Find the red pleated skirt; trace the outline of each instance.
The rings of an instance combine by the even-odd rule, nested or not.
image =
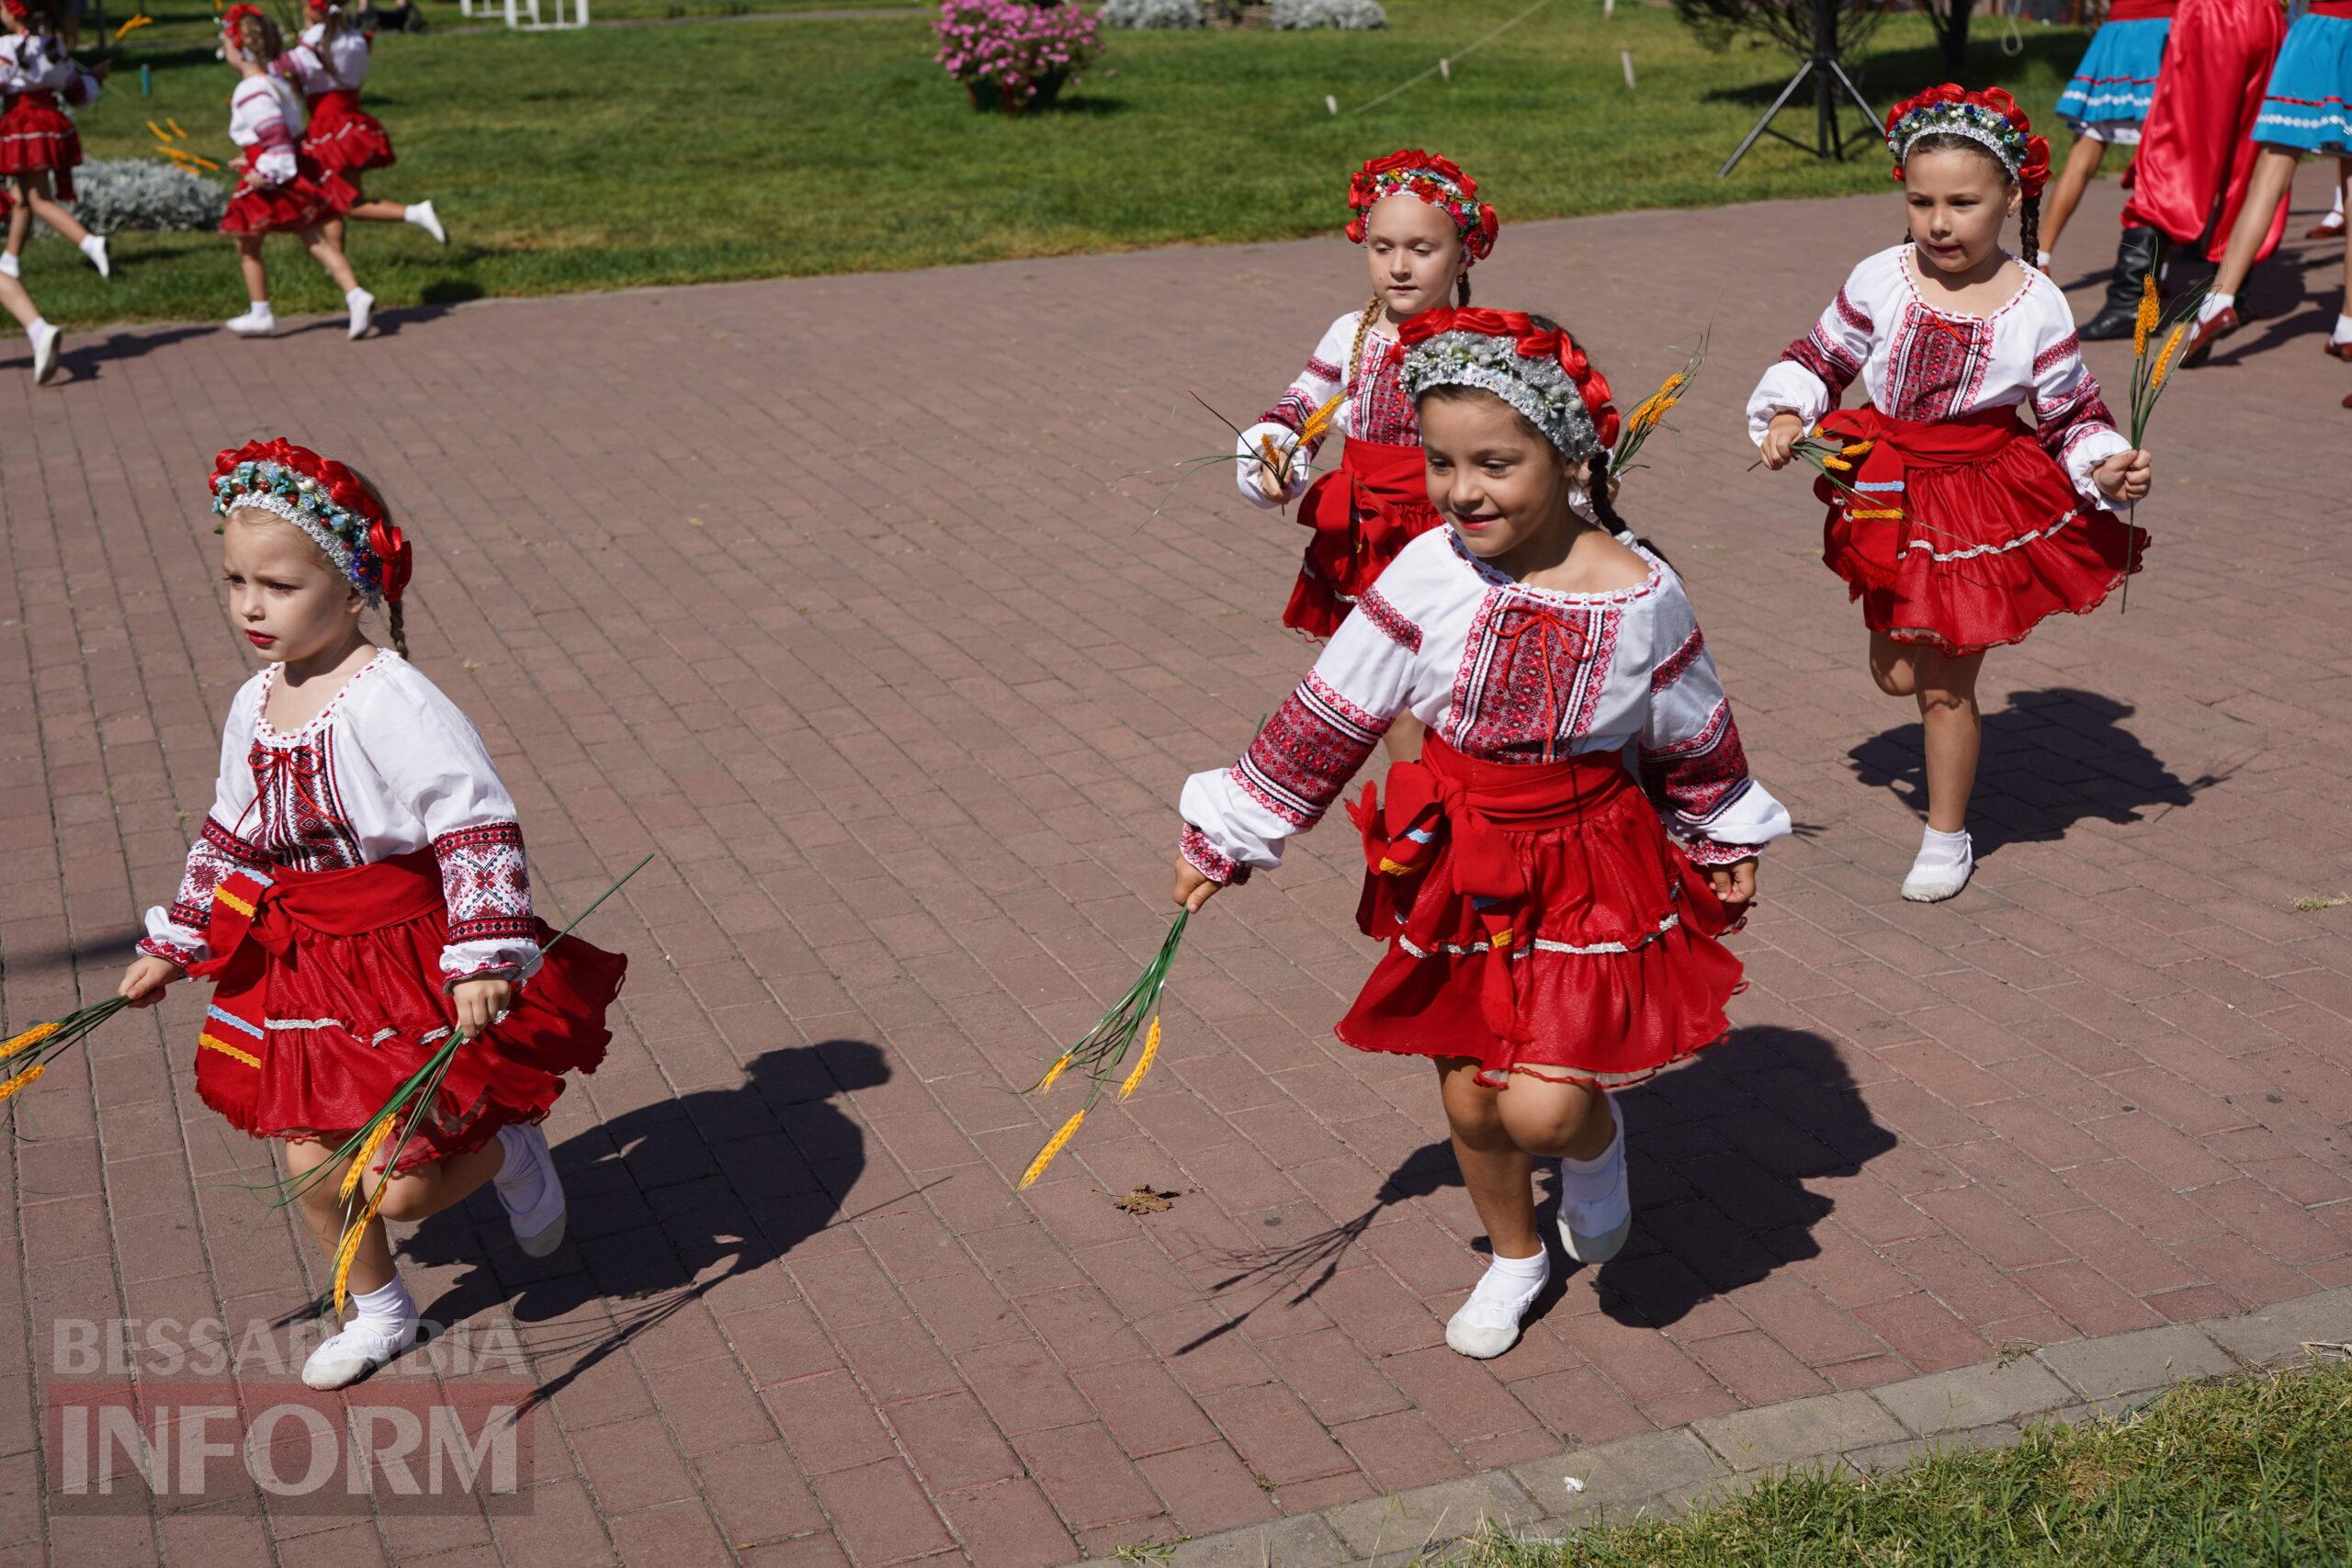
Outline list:
[[[1335,1033],[1360,1050],[1478,1059],[1482,1081],[1499,1086],[1512,1074],[1614,1089],[1641,1081],[1727,1036],[1726,1002],[1744,987],[1743,965],[1720,939],[1737,924],[1624,769],[1621,752],[1589,753],[1550,764],[1506,764],[1471,761],[1432,734],[1419,762],[1393,766],[1385,807],[1373,785],[1351,809],[1366,838],[1367,877],[1358,924],[1390,945]],[[1415,847],[1411,836],[1433,829],[1425,863],[1384,872]]]
[[[232,197],[219,226],[221,232],[232,234],[261,234],[304,231],[348,210],[362,199],[358,187],[341,175],[325,170],[306,152],[298,154],[296,177],[278,185],[254,186]],[[249,148],[240,171],[250,171],[259,157],[259,149]]]
[[[318,873],[274,870],[266,883],[242,872],[225,880],[216,897],[208,942],[215,955],[191,971],[218,984],[196,1051],[196,1086],[203,1101],[250,1135],[282,1139],[320,1137],[334,1143],[367,1122],[447,1039],[456,1017],[438,969],[449,923],[434,854],[424,851],[363,867]],[[628,960],[574,937],[564,938],[520,987],[505,1020],[456,1051],[432,1106],[396,1163],[401,1171],[481,1147],[504,1125],[542,1122],[563,1090],[563,1073],[595,1071],[611,1039],[604,1017],[625,979]],[[544,946],[555,933],[541,921],[536,938]]]
[[[309,100],[310,119],[302,148],[322,169],[344,175],[352,184],[356,195],[358,176],[363,171],[390,166],[397,161],[390,138],[381,123],[359,107],[359,95],[351,89],[327,92]]]
[[[1442,522],[1428,500],[1422,448],[1347,438],[1340,468],[1317,479],[1301,499],[1298,521],[1314,531],[1283,618],[1285,626],[1315,637],[1329,637],[1408,542]]]
[[[1830,413],[1821,423],[1825,434],[1848,444],[1871,442],[1845,478],[1854,493],[1822,478],[1815,489],[1826,504],[1823,559],[1862,604],[1865,625],[1898,642],[1931,645],[1960,655],[2023,640],[2041,621],[2057,613],[2088,614],[2145,561],[2150,536],[2107,511],[2086,504],[2059,462],[2027,430],[2014,408],[1993,409],[1948,422],[1899,421],[1868,408]]]
[[[84,161],[76,124],[58,106],[54,93],[40,92],[20,95],[8,99],[5,111],[0,111],[0,177],[47,171],[53,174],[55,197],[61,201],[71,201],[75,195],[71,171]]]

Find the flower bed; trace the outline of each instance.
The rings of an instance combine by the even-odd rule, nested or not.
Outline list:
[[[1034,5],[1027,0],[944,0],[933,27],[939,44],[934,58],[952,78],[966,85],[976,107],[1014,113],[1048,106],[1102,50],[1095,18],[1077,6],[1052,0]]]

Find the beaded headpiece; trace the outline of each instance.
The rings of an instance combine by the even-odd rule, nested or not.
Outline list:
[[[303,532],[371,607],[398,603],[412,573],[412,549],[400,529],[384,516],[380,504],[358,476],[345,466],[281,439],[253,442],[218,455],[209,485],[214,497],[212,511],[225,517],[238,508],[252,507],[269,512]]]
[[[1895,161],[1893,177],[1902,181],[1910,146],[1923,135],[1944,134],[1961,137],[1981,145],[2001,163],[2028,196],[2039,195],[2049,176],[2049,142],[2032,134],[2030,119],[2006,90],[1996,87],[1972,92],[1949,82],[1924,92],[1891,109],[1885,124],[1885,141]]]
[[[1400,378],[1408,395],[1416,398],[1430,388],[1444,385],[1473,386],[1502,399],[1537,428],[1563,456],[1575,462],[1589,459],[1615,445],[1621,425],[1609,384],[1563,329],[1544,327],[1524,312],[1438,309],[1410,318],[1398,333],[1408,351]]]
[[[1444,212],[1454,224],[1471,263],[1490,254],[1499,224],[1492,207],[1476,199],[1477,185],[1451,160],[1416,149],[1407,149],[1368,162],[1352,175],[1347,199],[1354,215],[1344,230],[1351,242],[1363,243],[1366,232],[1366,216],[1376,202],[1396,193],[1409,194]]]

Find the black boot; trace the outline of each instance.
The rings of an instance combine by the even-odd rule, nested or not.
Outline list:
[[[2153,226],[2134,226],[2124,229],[2119,246],[2116,265],[2102,310],[2078,330],[2079,338],[2096,342],[2132,337],[2147,275],[2155,268],[2160,255],[2161,235]]]

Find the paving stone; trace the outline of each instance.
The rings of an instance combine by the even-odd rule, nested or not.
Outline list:
[[[2091,1400],[2159,1389],[2174,1382],[2225,1375],[2238,1370],[2237,1364],[2205,1334],[2189,1325],[2174,1325],[2050,1346],[2038,1352],[2038,1359],[2078,1393]]]
[[[1892,1413],[1910,1433],[1929,1438],[2057,1408],[2072,1397],[2065,1384],[2029,1356],[2007,1363],[1988,1362],[1880,1387],[1868,1394]]]
[[[1693,1429],[1735,1472],[1766,1469],[1898,1439],[1905,1435],[1905,1428],[1869,1393],[1850,1392],[1804,1398],[1695,1422]]]

